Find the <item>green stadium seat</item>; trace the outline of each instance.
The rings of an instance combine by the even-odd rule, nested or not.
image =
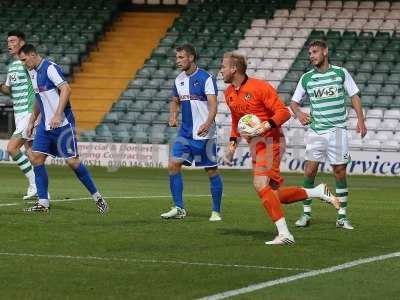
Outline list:
[[[170,116],[169,112],[163,112],[158,115],[157,114],[153,120],[153,124],[168,124],[169,118],[169,114]]]
[[[376,63],[377,62],[367,62],[369,61],[361,63],[358,69],[359,73],[360,72],[372,73],[374,70]]]
[[[391,74],[388,78],[387,77],[386,84],[399,84],[400,82],[400,73],[395,73]]]
[[[333,31],[329,30],[326,34],[326,37],[329,43],[332,40],[340,40],[341,38],[341,32],[339,31]]]
[[[387,77],[387,75],[382,73],[376,73],[372,75],[368,80],[368,84],[375,83],[380,84],[382,85],[385,81]]]
[[[360,32],[359,37],[358,35],[358,39],[359,43],[361,41],[372,41],[374,38],[374,36],[372,32]]]
[[[364,107],[372,107],[374,105],[375,101],[375,96],[373,95],[365,95],[364,97],[364,94],[361,98],[362,103]]]
[[[140,115],[142,113],[133,111],[128,111],[127,113],[123,114],[119,122],[120,123],[127,124],[131,124],[135,123],[136,120]]]
[[[173,70],[167,74],[167,78],[170,79],[174,79],[182,72],[178,69],[175,69]],[[171,86],[172,88],[172,85]]]
[[[371,77],[371,73],[367,72],[359,72],[361,73],[357,73],[357,74],[354,78],[355,82],[358,84],[363,84],[367,83],[370,77]]]
[[[152,132],[149,136],[148,141],[149,139],[149,143],[154,144],[161,144],[165,143],[166,139],[165,135],[161,132]]]
[[[336,50],[347,51],[348,51],[353,48],[353,46],[355,42],[355,40],[347,40],[346,39],[342,40],[336,47]]]
[[[143,113],[137,118],[136,123],[139,123],[150,124],[153,120],[158,114],[159,113],[153,112],[149,112],[147,111]]]
[[[92,130],[87,130],[89,131],[84,131],[80,133],[79,141],[84,142],[91,142],[95,140],[95,136],[96,136],[95,132]]]
[[[357,71],[360,64],[359,61],[347,61],[343,66],[351,73],[353,73]]]
[[[155,112],[159,112],[165,109],[165,108],[169,108],[163,102],[159,101],[156,101],[151,103],[147,106],[146,111]]]
[[[104,116],[103,123],[107,124],[108,123],[112,124],[116,124],[118,123],[120,119],[123,114],[119,112],[112,112],[108,113]]]
[[[374,96],[378,95],[379,92],[381,88],[381,85],[379,84],[369,84],[363,89],[362,94],[365,95],[370,95]]]
[[[139,131],[143,132],[147,134],[149,131],[151,127],[151,125],[149,124],[134,124],[136,125],[132,126],[131,130],[131,134],[133,134],[135,132]]]
[[[344,31],[342,37],[343,40],[350,40],[354,41],[357,40],[357,33],[353,31]]]
[[[142,78],[149,79],[151,78],[151,74],[157,69],[153,67],[143,67],[143,68],[139,70],[136,74],[136,78]]]
[[[381,52],[375,51],[372,51],[368,52],[364,55],[363,60],[364,62],[369,61],[373,62],[377,62],[379,58],[382,54]]]
[[[388,96],[394,96],[398,93],[399,89],[398,85],[396,84],[387,84],[383,86],[380,92],[381,95]]]
[[[128,84],[128,90],[129,88],[136,89],[141,89],[145,87],[150,81],[149,79],[145,78],[137,78],[133,80],[130,80]]]
[[[126,143],[130,142],[131,138],[130,133],[127,131],[119,131],[113,134],[113,141],[119,143]]]
[[[379,73],[383,73],[388,74],[391,70],[391,65],[393,65],[387,62],[381,62],[377,64],[374,70],[374,72]]]
[[[390,108],[391,105],[393,101],[393,97],[391,96],[389,96],[379,95],[376,100],[374,104],[374,107],[377,107]]]
[[[128,99],[132,101],[135,99],[139,92],[137,89],[129,89],[125,90],[121,95],[120,98],[123,99]]]
[[[388,32],[382,32],[378,31],[375,36],[375,41],[389,41],[391,37],[391,34]]]
[[[278,88],[278,92],[291,93],[293,93],[298,83],[290,81],[286,81],[282,83],[281,83]]]
[[[157,68],[159,63],[159,61],[158,57],[156,58],[151,58],[146,60],[144,64],[145,67],[153,67]]]
[[[135,131],[132,136],[132,142],[141,144],[145,144],[148,143],[148,137],[147,133],[139,131]]]
[[[145,89],[141,91],[135,96],[136,100],[149,101],[151,101],[156,93],[156,90],[154,89]]]
[[[166,103],[170,103],[169,102],[172,96],[172,87],[168,88],[170,89],[163,89],[156,93],[153,98],[154,101],[161,101]]]
[[[384,52],[379,58],[379,62],[383,62],[394,63],[397,59],[398,57],[395,52]]]
[[[147,106],[149,105],[149,101],[145,101],[141,100],[143,101],[137,101],[133,102],[129,105],[128,109],[131,113],[131,111],[138,112],[143,112],[145,111]]]
[[[112,107],[111,111],[120,112],[127,112],[128,108],[132,101],[130,100],[120,100],[116,102],[115,102]]]
[[[347,61],[358,62],[362,61],[365,54],[365,52],[360,50],[355,50],[351,52],[350,52],[347,57]]]

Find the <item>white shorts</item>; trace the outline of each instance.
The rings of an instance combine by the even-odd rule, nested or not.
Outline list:
[[[320,134],[317,134],[314,130],[310,129],[307,133],[305,137],[306,147],[306,160],[312,161],[323,162],[328,162],[332,165],[337,165],[346,164],[351,161],[350,154],[348,148],[348,143],[347,130],[343,128],[335,128],[328,132]]]
[[[15,124],[16,128],[12,136],[14,137],[21,138],[28,140],[32,140],[33,139],[32,137],[28,138],[27,133],[27,129],[31,115],[31,113],[29,113],[19,117],[15,117]]]

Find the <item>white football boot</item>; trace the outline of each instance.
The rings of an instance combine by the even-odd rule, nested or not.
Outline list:
[[[185,218],[187,214],[185,209],[183,208],[176,207],[172,207],[171,210],[165,213],[161,214],[161,218],[166,219],[181,219]]]
[[[266,245],[293,245],[295,242],[293,235],[289,234],[287,235],[280,235],[276,236],[273,240],[265,242]]]
[[[209,219],[209,221],[214,222],[223,220],[222,219],[222,218],[219,212],[214,211],[213,210]]]

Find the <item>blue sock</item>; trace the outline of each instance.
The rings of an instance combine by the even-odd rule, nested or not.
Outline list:
[[[170,180],[170,188],[173,199],[175,206],[179,207],[180,208],[184,208],[183,203],[183,195],[182,197],[183,191],[183,182],[181,173],[177,173],[177,174],[169,176]]]
[[[212,195],[212,199],[213,203],[212,208],[213,211],[220,212],[221,208],[221,202],[223,190],[223,183],[220,175],[217,175],[210,178],[210,190]]]
[[[35,182],[37,189],[38,198],[41,199],[48,199],[48,176],[47,171],[44,165],[40,165],[38,166],[34,166]]]
[[[77,169],[74,169],[74,171],[76,175],[81,182],[87,189],[90,193],[92,195],[97,192],[97,189],[93,180],[87,168],[81,163]]]

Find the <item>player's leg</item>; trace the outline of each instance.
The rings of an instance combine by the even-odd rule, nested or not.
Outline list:
[[[314,183],[318,168],[320,162],[325,162],[327,153],[329,134],[318,134],[312,130],[309,130],[305,137],[306,148],[305,155],[306,160],[303,184],[304,188],[310,189],[314,187]],[[309,198],[303,201],[303,212],[299,219],[294,223],[299,227],[303,227],[308,226],[311,218],[311,208],[312,200],[313,199]]]
[[[106,213],[108,210],[108,204],[99,192],[94,182],[90,173],[84,164],[80,161],[79,157],[71,157],[66,160],[68,165],[74,172],[76,176],[79,180],[86,188],[89,192],[95,202],[99,212],[102,213]]]
[[[315,161],[307,160],[305,163],[304,177],[303,182],[303,187],[307,189],[311,189],[314,188],[315,177],[316,177],[319,165],[319,161]],[[312,198],[308,198],[303,201],[303,213],[300,217],[296,222],[295,225],[299,227],[305,227],[309,225],[311,218],[311,210]]]
[[[348,192],[346,177],[346,170],[347,164],[350,160],[350,156],[348,146],[347,131],[343,128],[336,128],[336,131],[331,132],[330,137],[328,152],[328,157],[333,170],[336,182],[336,193],[339,199],[340,203],[340,207],[338,211],[338,215],[336,225],[339,228],[350,229],[354,229],[346,215]]]
[[[161,214],[161,218],[168,219],[182,219],[186,217],[186,212],[184,204],[183,193],[183,189],[184,187],[181,169],[183,164],[188,165],[192,165],[193,157],[190,145],[190,140],[182,137],[178,137],[172,146],[172,150],[170,154],[168,166],[169,179],[170,189],[174,205],[168,212]]]
[[[31,212],[47,212],[50,206],[48,188],[49,181],[48,178],[48,174],[46,168],[44,164],[47,157],[47,153],[33,151],[30,155],[31,160],[33,168],[35,175],[35,181],[37,189],[38,201],[31,207],[25,210]]]
[[[28,188],[27,193],[23,198],[25,199],[29,199],[36,196],[37,190],[36,192],[35,177],[32,165],[28,157],[21,151],[21,147],[26,144],[26,140],[22,138],[22,135],[13,135],[10,139],[7,145],[7,150],[14,162],[16,162],[20,169],[28,180],[29,184]]]
[[[347,216],[348,192],[347,182],[346,177],[346,165],[332,165],[333,171],[335,177],[336,185],[336,195],[340,202],[340,207],[338,213],[336,224],[338,228],[350,229],[354,229]]]
[[[253,181],[254,187],[258,195],[261,200],[266,212],[275,224],[279,235],[272,240],[265,243],[271,245],[294,244],[294,237],[290,232],[287,226],[283,211],[282,206],[276,191],[274,191],[270,185],[270,178],[267,176],[254,175]]]
[[[221,212],[221,203],[223,191],[223,182],[221,177],[218,171],[218,167],[216,166],[214,167],[209,167],[205,168],[206,171],[208,175],[210,182],[210,190],[212,197],[212,211],[211,215],[209,219],[211,221],[221,221],[222,219],[220,214]]]

